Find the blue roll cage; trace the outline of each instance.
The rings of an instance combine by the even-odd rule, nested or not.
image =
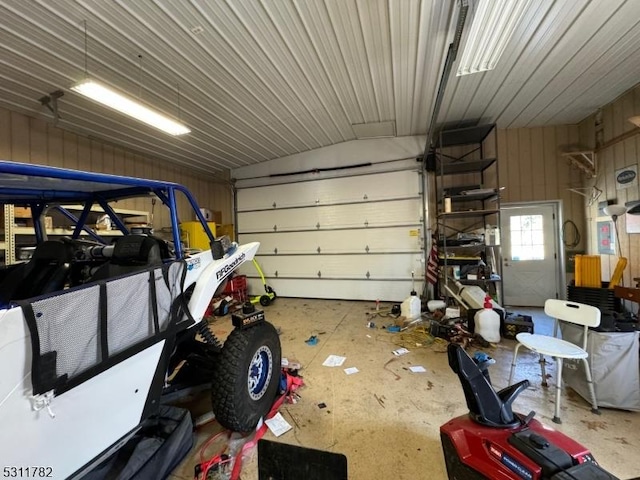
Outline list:
[[[184,194],[201,224],[211,244],[215,239],[194,197],[184,186],[176,183],[68,169],[0,160],[0,205],[9,204],[27,205],[31,207],[36,239],[39,243],[44,240],[45,235],[40,218],[50,203],[79,202],[84,203],[84,207],[78,218],[60,205],[51,206],[77,225],[71,237],[77,239],[83,230],[98,242],[107,243],[85,224],[93,205],[99,205],[123,234],[128,234],[129,230],[107,202],[132,197],[154,194],[169,208],[176,257],[181,260],[184,256],[180,238],[176,199],[176,192]]]

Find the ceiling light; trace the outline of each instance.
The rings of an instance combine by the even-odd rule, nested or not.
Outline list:
[[[467,37],[464,49],[461,56],[457,72],[457,76],[470,74],[494,69],[531,0],[476,0],[475,5],[475,10],[470,31]]]
[[[627,208],[624,206],[615,204],[613,205],[604,206],[603,211],[607,216],[611,216],[614,221],[615,222],[619,216],[623,215],[627,212]]]
[[[106,106],[138,120],[171,135],[181,135],[189,133],[191,130],[184,125],[146,106],[141,103],[115,91],[112,89],[92,80],[85,80],[71,87],[72,90]]]

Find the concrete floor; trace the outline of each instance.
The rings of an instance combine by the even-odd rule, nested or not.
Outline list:
[[[417,347],[415,339],[378,328],[367,328],[366,323],[375,306],[366,302],[290,299],[280,298],[265,310],[267,319],[280,329],[283,357],[301,362],[305,387],[299,391],[301,398],[297,405],[285,404],[280,412],[294,428],[276,440],[280,442],[346,454],[348,459],[349,479],[354,480],[389,479],[447,478],[439,437],[439,426],[453,417],[467,413],[460,383],[447,364],[446,345],[438,342]],[[570,390],[565,390],[562,401],[562,425],[553,424],[554,397],[553,380],[547,390],[540,386],[540,372],[536,356],[522,349],[516,379],[530,378],[532,386],[518,398],[514,409],[526,413],[535,409],[537,419],[564,432],[589,448],[601,465],[623,480],[640,476],[640,414],[606,409],[598,416],[592,414],[588,403]],[[498,361],[490,369],[494,386],[506,387],[514,341],[504,340],[497,347],[484,350]],[[213,423],[199,429],[195,448],[170,478],[192,480],[200,446],[220,428]],[[241,479],[257,480],[257,455],[254,448],[244,459]],[[346,356],[343,367],[328,368],[321,364],[331,354]],[[226,317],[216,321],[212,328],[219,333],[226,331],[231,320]],[[398,358],[391,352],[402,345],[411,352]],[[208,408],[206,396],[193,414],[198,415]],[[319,339],[317,346],[309,346],[303,341],[315,334]],[[373,319],[377,327],[390,323],[392,319],[378,317]],[[426,373],[412,373],[408,367],[420,365],[427,369]],[[359,373],[346,375],[343,368],[358,367]],[[554,364],[550,359],[548,371],[555,378]],[[211,455],[220,448],[219,444],[208,451]],[[548,323],[539,320],[540,326],[548,330]],[[325,409],[317,407],[321,402],[327,404]],[[264,438],[275,439],[268,431]]]

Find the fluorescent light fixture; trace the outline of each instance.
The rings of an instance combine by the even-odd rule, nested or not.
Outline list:
[[[138,120],[171,135],[177,136],[189,133],[191,130],[184,125],[146,106],[141,103],[115,91],[93,80],[85,80],[71,87],[72,90],[108,107]]]
[[[466,75],[494,69],[531,0],[475,0],[475,10],[470,30],[458,65],[457,76]]]

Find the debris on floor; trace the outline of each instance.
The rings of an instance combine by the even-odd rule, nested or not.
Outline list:
[[[417,365],[415,366],[410,366],[409,369],[411,372],[416,373],[425,373],[426,371],[426,370],[423,366]]]
[[[306,344],[312,346],[313,346],[317,345],[318,341],[318,340],[317,336],[313,335],[306,340],[305,341]]]
[[[290,371],[297,371],[302,369],[301,363],[294,359],[289,359],[285,357],[284,356],[281,360],[281,367],[286,368]]]
[[[371,317],[383,317],[398,318],[400,315],[400,305],[394,305],[389,308],[378,308],[371,312],[367,311],[365,313],[366,316]]]
[[[387,361],[383,366],[383,369],[388,371],[393,375],[394,375],[396,381],[401,379],[400,375],[399,375],[393,371],[388,368],[389,364],[396,360],[397,358],[398,357],[393,357]]]
[[[400,356],[409,353],[409,350],[405,348],[399,348],[401,349],[394,350],[392,353],[396,356]]]
[[[275,400],[265,422],[251,434],[247,435],[227,430],[219,431],[208,438],[200,449],[199,456],[200,462],[194,466],[195,480],[210,480],[216,478],[221,478],[239,479],[241,470],[243,459],[256,445],[268,429],[277,437],[292,429],[291,425],[287,422],[279,411],[280,407],[286,402],[291,403],[297,389],[304,385],[302,378],[295,378],[289,375],[283,369],[283,376],[286,386],[281,394]],[[217,443],[220,438],[225,438],[225,446],[216,454],[207,458],[206,453],[207,449],[215,442]]]
[[[351,367],[344,369],[344,370],[347,375],[351,375],[359,372],[359,370],[355,367]]]
[[[279,411],[276,415],[269,419],[265,420],[265,422],[270,431],[277,437],[281,436],[283,434],[292,429],[292,427],[284,418]]]
[[[334,356],[333,354],[328,356],[326,360],[323,362],[322,366],[333,367],[342,366],[346,359],[346,357],[335,355]]]
[[[433,346],[435,344],[439,345],[441,344],[446,346],[447,342],[442,339],[437,338],[432,335],[426,326],[422,325],[416,325],[405,331],[401,332],[398,336],[394,337],[393,344],[407,348],[420,348]]]

